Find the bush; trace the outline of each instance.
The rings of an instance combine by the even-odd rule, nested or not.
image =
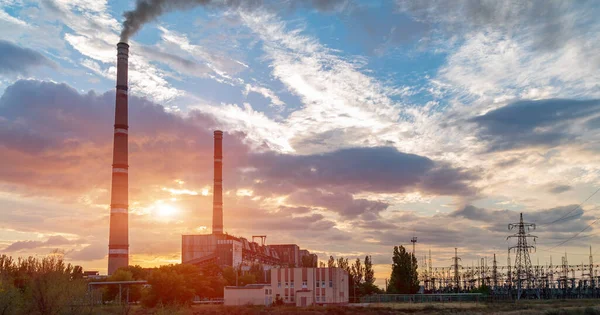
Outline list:
[[[82,270],[64,262],[61,255],[54,254],[43,258],[29,258],[16,261],[5,255],[0,256],[0,311],[4,314],[56,314],[72,312],[86,303],[86,285],[80,276]]]

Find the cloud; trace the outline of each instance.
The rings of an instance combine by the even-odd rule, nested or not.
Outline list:
[[[11,244],[1,251],[8,252],[19,252],[17,251],[36,249],[42,247],[51,247],[71,244],[75,243],[62,236],[58,235],[56,236],[51,236],[45,241],[19,241]]]
[[[549,192],[555,194],[559,194],[573,189],[573,187],[568,185],[559,185],[552,187],[549,189],[548,190]]]
[[[475,123],[481,128],[478,134],[479,138],[487,142],[489,151],[499,151],[519,148],[540,146],[553,147],[567,142],[571,142],[577,138],[577,133],[571,132],[580,122],[600,114],[600,100],[589,100],[585,101],[561,99],[545,99],[547,100],[519,101],[503,107],[490,111],[483,115],[472,118],[470,121]]]
[[[373,192],[391,192],[396,193],[420,190],[426,193],[437,194],[468,195],[474,193],[473,189],[468,185],[469,181],[474,180],[477,176],[464,170],[453,168],[442,163],[437,163],[425,157],[400,152],[394,148],[388,147],[378,147],[368,148],[358,148],[342,149],[328,153],[309,155],[288,155],[269,153],[251,156],[251,163],[257,170],[256,177],[263,180],[262,184],[274,189],[273,185],[284,187],[288,184],[298,188],[308,189],[315,187],[340,189],[350,193],[354,193],[366,191]]]
[[[171,69],[190,76],[201,77],[206,77],[208,74],[213,72],[211,68],[204,64],[170,53],[154,47],[144,46],[139,46],[139,51],[153,61],[157,61],[168,65]]]
[[[80,261],[91,261],[95,260],[104,259],[108,251],[107,244],[95,243],[94,244],[88,245],[83,248],[79,250],[75,250],[68,252],[65,256],[71,260]]]
[[[0,128],[0,151],[5,163],[12,167],[0,169],[0,182],[19,186],[39,193],[52,195],[58,191],[75,193],[100,187],[107,188],[109,184],[112,144],[112,126],[114,122],[114,91],[98,95],[94,91],[82,95],[68,85],[39,81],[18,81],[6,89],[0,100],[0,118],[3,122]],[[185,117],[165,111],[163,107],[141,98],[129,96],[130,134],[130,161],[132,174],[130,186],[135,196],[138,183],[162,185],[177,178],[185,179],[189,173],[204,174],[212,168],[212,118],[192,111]],[[228,136],[224,147],[229,151],[228,162],[232,169],[228,169],[229,176],[235,172],[235,166],[242,162],[247,149],[236,136]],[[168,150],[170,156],[177,156],[179,162],[174,164],[170,159],[160,158]],[[210,181],[209,174],[194,178]]]
[[[546,209],[540,209],[533,211],[524,211],[524,222],[537,223],[538,227],[537,233],[545,233],[545,237],[560,238],[564,236],[562,233],[572,233],[580,231],[588,225],[587,221],[593,219],[593,216],[586,215],[586,211],[577,207],[577,205],[567,205]],[[471,205],[468,205],[463,208],[450,213],[450,217],[460,217],[474,221],[485,222],[489,224],[491,230],[502,231],[506,231],[506,224],[519,222],[518,212],[509,210],[494,210],[476,207]]]
[[[28,48],[21,47],[13,43],[4,40],[0,40],[0,75],[18,74],[19,75],[27,75],[31,70],[42,66],[55,67],[55,64],[50,60],[38,52]]]
[[[339,214],[344,218],[355,217],[364,213],[374,213],[376,214],[388,208],[389,204],[384,202],[367,200],[365,199],[356,199],[350,194],[342,191],[330,192],[323,191],[322,189],[305,189],[296,191],[289,196],[287,200],[290,203],[298,205],[307,205],[326,208]]]
[[[583,1],[574,6],[572,2],[557,0],[534,0],[523,2],[480,0],[462,2],[458,1],[428,0],[424,1],[397,0],[398,9],[412,16],[418,21],[433,24],[442,24],[440,30],[448,35],[458,33],[468,33],[469,31],[490,28],[502,30],[510,35],[521,33],[532,34],[535,49],[552,50],[567,44],[572,38],[576,37],[581,29],[593,15],[585,14],[587,10],[596,11],[597,7],[590,1]],[[574,24],[576,16],[581,20]]]

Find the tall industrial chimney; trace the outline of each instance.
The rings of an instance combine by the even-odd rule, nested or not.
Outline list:
[[[223,213],[222,190],[222,146],[223,132],[217,129],[214,133],[214,178],[213,201],[213,219],[212,234],[223,234]]]
[[[128,224],[128,56],[129,44],[121,42],[117,44],[118,53],[115,112],[114,139],[112,173],[111,207],[110,218],[108,273],[110,275],[114,273],[118,268],[127,267],[129,263]]]

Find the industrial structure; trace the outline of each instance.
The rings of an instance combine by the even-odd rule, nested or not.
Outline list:
[[[223,185],[222,171],[223,161],[223,151],[222,147],[223,131],[217,130],[214,134],[214,177],[212,234],[182,235],[182,263],[201,266],[209,264],[216,264],[220,266],[227,266],[244,268],[248,269],[250,265],[257,264],[262,265],[265,271],[274,267],[317,267],[317,256],[295,244],[266,245],[266,235],[253,236],[251,240],[241,237],[234,236],[224,233],[222,189]],[[255,242],[256,237],[260,239],[260,243]]]
[[[289,304],[300,306],[338,304],[346,304],[349,300],[349,276],[347,272],[341,268],[279,268],[270,270],[270,283],[249,285],[242,287],[229,286],[224,289],[224,305],[246,305],[250,304],[259,305],[269,305],[278,300],[285,304]]]
[[[499,267],[495,254],[490,262],[485,258],[481,258],[469,265],[461,265],[457,249],[453,258],[453,262],[450,266],[438,267],[433,267],[432,263],[431,250],[428,256],[422,257],[419,272],[420,283],[424,286],[424,293],[464,293],[483,288],[489,290],[491,296],[498,299],[543,298],[600,298],[600,277],[598,273],[600,266],[593,263],[593,254],[590,246],[589,262],[578,264],[569,264],[567,254],[561,257],[561,264],[553,264],[551,256],[549,264],[532,264],[529,252],[535,250],[535,245],[528,243],[528,239],[536,240],[536,236],[529,234],[529,230],[536,229],[534,224],[524,222],[522,213],[519,222],[509,224],[509,230],[518,229],[517,233],[509,236],[508,239],[517,238],[517,245],[509,247],[507,265]],[[512,265],[510,256],[510,252],[516,252],[516,257]]]
[[[129,265],[128,209],[128,98],[128,64],[129,44],[121,42],[117,46],[118,50],[117,57],[117,72],[116,91],[114,132],[111,197],[110,212],[109,250],[108,259],[108,274],[110,275],[118,269]]]

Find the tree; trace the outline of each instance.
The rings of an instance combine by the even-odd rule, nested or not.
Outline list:
[[[335,268],[336,266],[336,261],[334,257],[332,256],[330,256],[328,261],[327,266],[330,268]]]
[[[201,296],[204,290],[208,285],[197,266],[186,264],[170,265],[162,266],[154,270],[149,276],[148,281],[150,288],[142,301],[145,306],[154,307],[157,305],[189,305],[196,295]]]
[[[201,296],[209,298],[214,298],[223,297],[224,293],[224,287],[226,282],[223,276],[223,270],[218,265],[214,264],[208,264],[202,268],[202,274],[204,277],[207,285],[201,293],[200,297]]]
[[[361,293],[362,283],[364,275],[364,267],[363,267],[360,259],[358,258],[357,257],[354,263],[351,268],[351,273],[350,277],[352,278],[352,283],[353,287],[351,288],[352,290],[353,295],[355,298],[362,295]]]
[[[403,294],[414,294],[418,292],[419,286],[417,266],[417,260],[412,254],[407,252],[403,246],[395,246],[394,248],[392,260],[392,270],[388,287],[388,293]]]
[[[364,263],[364,281],[361,292],[366,295],[374,294],[375,293],[379,293],[381,290],[374,284],[375,280],[373,267],[371,256],[365,256]]]
[[[345,270],[350,274],[349,263],[347,258],[340,257],[339,259],[338,257],[337,263],[338,267]]]
[[[103,301],[121,301],[125,302],[129,296],[130,301],[138,301],[141,297],[141,293],[140,288],[129,288],[130,291],[133,290],[133,295],[132,292],[127,293],[127,286],[121,286],[121,294],[119,297],[119,285],[113,284],[105,286],[103,293]],[[116,270],[111,276],[107,278],[107,281],[130,281],[134,280],[132,272],[128,271],[125,267]]]

